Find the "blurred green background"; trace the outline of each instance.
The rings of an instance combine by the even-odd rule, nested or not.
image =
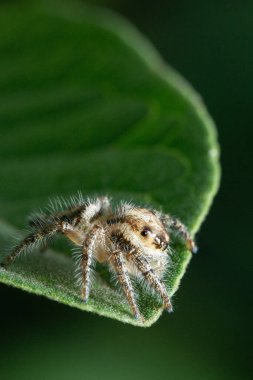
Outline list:
[[[192,261],[180,289],[175,298],[175,313],[169,316],[165,314],[154,326],[148,329],[141,329],[83,312],[1,285],[0,379],[87,379],[185,379],[250,379],[252,362],[252,284],[251,221],[252,169],[252,91],[253,69],[253,1],[160,1],[99,0],[95,2],[112,8],[126,16],[150,39],[166,60],[190,81],[203,98],[217,125],[222,152],[221,158],[223,173],[221,188],[209,215],[198,236],[200,252]]]

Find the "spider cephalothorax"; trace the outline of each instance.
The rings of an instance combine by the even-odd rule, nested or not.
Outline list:
[[[71,202],[64,202],[65,210],[59,202],[53,205],[53,212],[48,214],[43,213],[33,218],[30,222],[32,230],[6,258],[2,265],[6,267],[20,254],[26,250],[30,250],[39,243],[43,242],[48,238],[58,233],[63,234],[81,248],[77,266],[81,277],[82,290],[81,292],[84,302],[88,302],[91,282],[91,268],[94,262],[106,263],[116,274],[135,317],[139,318],[140,314],[131,278],[142,278],[145,283],[159,295],[168,311],[173,309],[162,277],[168,268],[170,234],[173,229],[177,231],[186,243],[187,247],[195,253],[196,247],[186,228],[179,220],[154,210],[139,207],[123,202],[113,210],[107,197],[102,197],[85,201],[80,195],[78,198],[73,198]],[[60,205],[60,210],[55,207]]]

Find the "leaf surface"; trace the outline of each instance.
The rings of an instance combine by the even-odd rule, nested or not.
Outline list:
[[[210,206],[218,186],[219,177],[218,148],[214,125],[199,97],[183,79],[163,62],[150,44],[128,23],[112,13],[83,5],[63,2],[60,8],[54,3],[39,5],[1,5],[0,20],[1,25],[0,46],[0,126],[1,130],[0,149],[0,208],[1,226],[0,241],[2,246],[8,244],[10,235],[17,235],[20,228],[24,227],[26,215],[47,204],[48,199],[58,195],[67,197],[81,190],[84,195],[108,194],[115,204],[122,199],[158,208],[180,218],[193,234],[197,232]],[[157,320],[162,311],[160,301],[140,290],[140,308],[146,320],[137,322],[132,316],[128,304],[108,277],[107,268],[99,267],[97,280],[93,286],[89,303],[83,304],[73,278],[73,267],[68,244],[61,242],[45,253],[37,252],[18,258],[8,270],[0,269],[0,281],[72,306],[137,325],[148,326]],[[180,280],[191,257],[190,253],[175,240],[171,267],[166,280],[171,296],[177,290]]]

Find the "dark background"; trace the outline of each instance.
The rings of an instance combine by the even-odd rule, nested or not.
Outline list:
[[[150,329],[141,329],[69,308],[63,305],[1,285],[0,379],[69,379],[71,375],[75,379],[130,379],[223,379],[250,379],[252,360],[252,260],[251,208],[252,182],[251,169],[253,162],[251,153],[252,139],[253,30],[253,1],[170,1],[96,0],[101,3],[117,10],[133,22],[153,43],[168,62],[190,81],[203,98],[217,125],[221,147],[222,178],[221,187],[209,215],[198,236],[200,252],[192,261],[175,299],[176,311],[171,316],[165,315]]]

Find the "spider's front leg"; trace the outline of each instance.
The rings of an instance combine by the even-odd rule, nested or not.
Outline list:
[[[188,249],[193,253],[197,253],[198,249],[186,226],[178,219],[165,214],[163,215],[162,216],[162,220],[168,229],[176,230],[186,243]]]
[[[112,258],[114,267],[116,272],[118,276],[119,281],[123,288],[126,297],[136,319],[140,319],[140,313],[137,305],[135,300],[133,287],[127,269],[123,254],[120,250],[116,250],[112,252]]]
[[[131,251],[128,253],[127,258],[130,261],[136,266],[150,286],[154,288],[161,297],[164,303],[164,305],[168,312],[174,311],[166,288],[164,284],[159,278],[152,267],[151,266],[148,261],[140,250],[134,247],[132,247]]]

